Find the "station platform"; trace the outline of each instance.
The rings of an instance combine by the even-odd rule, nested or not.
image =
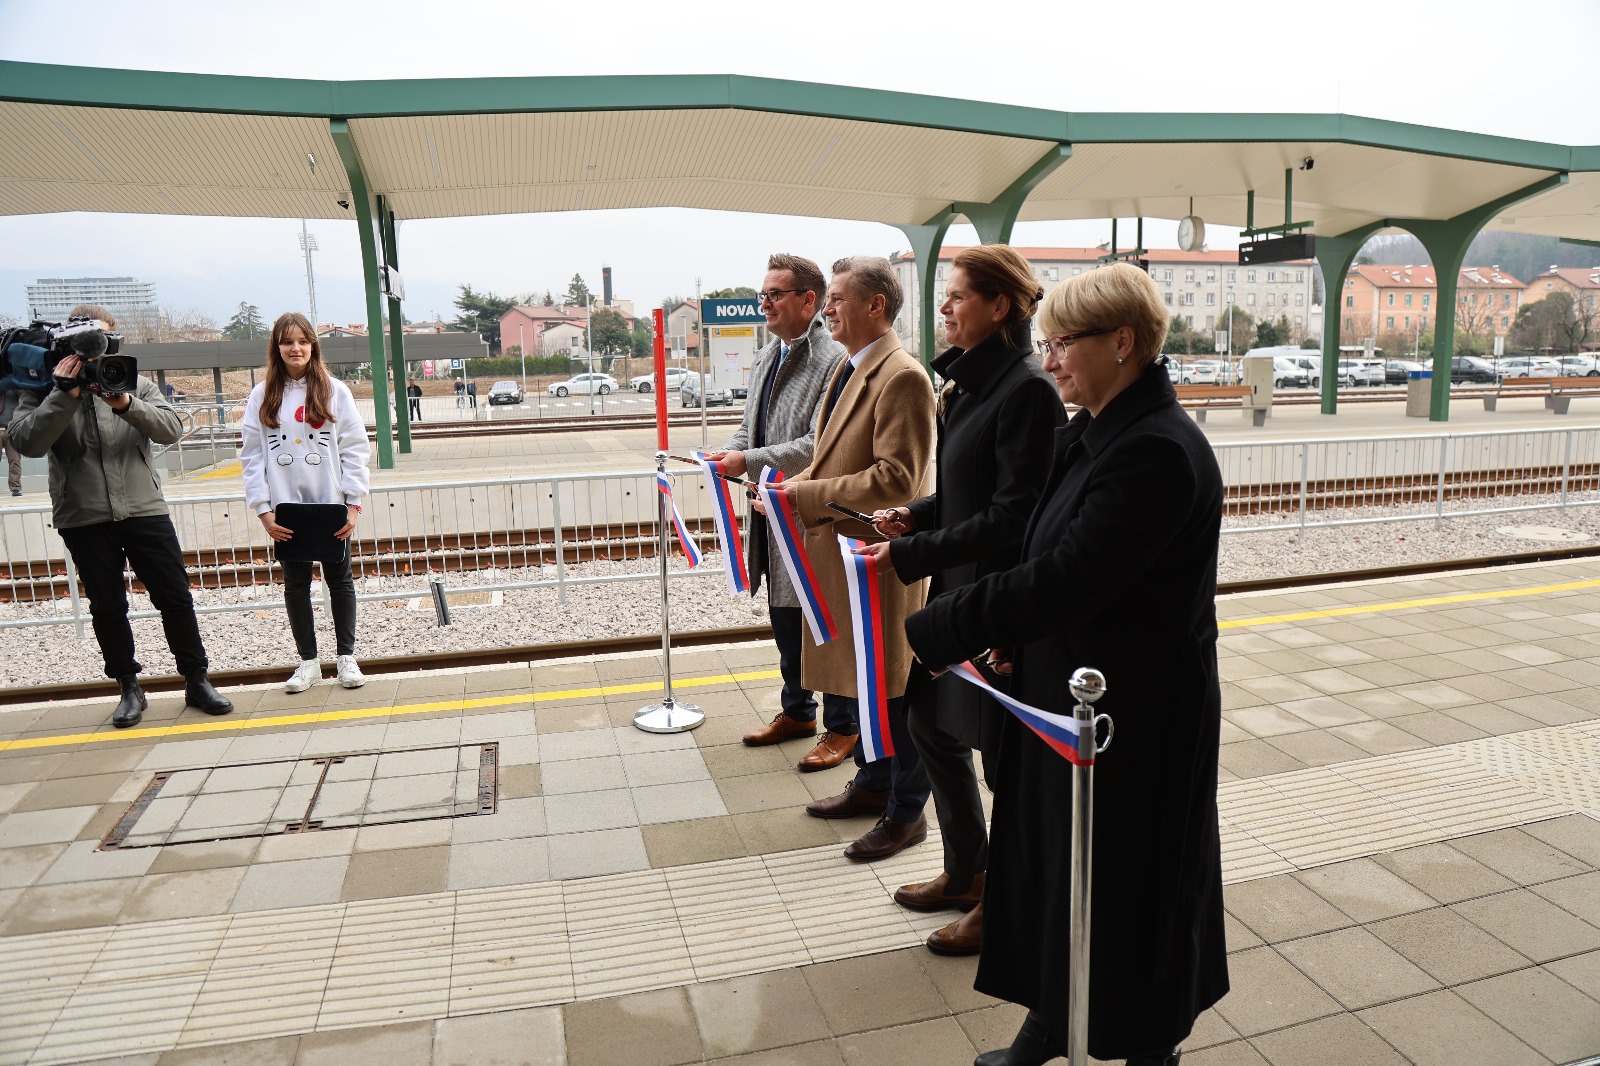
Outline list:
[[[661,695],[657,654],[376,678],[361,689],[234,690],[235,714],[211,720],[159,695],[138,729],[112,731],[106,701],[0,709],[0,1063],[568,1064],[578,1066],[964,1065],[1013,1036],[1023,1012],[972,990],[975,960],[932,956],[920,942],[953,915],[908,913],[890,900],[894,887],[938,873],[939,835],[884,863],[852,865],[840,851],[871,822],[814,820],[802,805],[842,789],[849,767],[801,775],[792,766],[811,742],[747,749],[739,737],[777,713],[776,653],[763,643],[675,653],[676,694],[708,713],[693,733],[654,736],[631,728],[633,711]],[[1547,1066],[1600,1054],[1600,564],[1570,562],[1221,598],[1224,717],[1220,791],[1232,990],[1184,1043],[1184,1066]]]
[[[416,438],[410,454],[397,454],[394,469],[373,472],[374,484],[481,477],[504,473],[526,475],[640,469],[650,466],[656,447],[655,429],[630,428],[548,432],[529,421],[528,432],[445,438]],[[1600,398],[1575,400],[1570,415],[1553,416],[1538,398],[1512,397],[1501,400],[1498,411],[1484,411],[1478,399],[1454,398],[1449,423],[1406,417],[1404,400],[1344,402],[1335,416],[1322,415],[1317,404],[1276,404],[1265,425],[1256,428],[1238,408],[1212,410],[1201,428],[1215,442],[1456,433],[1496,430],[1558,429],[1600,425]],[[703,438],[699,425],[670,427],[670,450],[685,455],[697,447],[718,448],[734,433],[737,423],[711,423]],[[214,493],[240,481],[236,460],[208,473],[167,483],[170,497]]]

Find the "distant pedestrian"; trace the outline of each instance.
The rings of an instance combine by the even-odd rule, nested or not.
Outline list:
[[[21,398],[21,389],[9,389],[0,392],[0,445],[3,449],[7,461],[8,483],[11,497],[22,496],[21,481],[22,473],[21,454],[11,441],[6,427],[15,413]]]
[[[469,402],[471,408],[476,409],[477,405],[477,392],[475,380],[466,382],[466,392]]]
[[[420,421],[422,417],[421,410],[421,403],[422,391],[419,384],[414,380],[407,386],[407,394],[409,398],[409,416],[412,421]]]
[[[457,380],[454,385],[454,389],[456,396],[456,403],[458,408],[465,406],[466,385],[464,380]]]

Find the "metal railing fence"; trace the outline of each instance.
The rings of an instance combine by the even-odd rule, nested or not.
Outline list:
[[[360,600],[426,599],[431,578],[443,577],[450,593],[553,588],[563,603],[569,586],[656,580],[657,507],[652,469],[598,474],[546,475],[380,485],[373,490],[351,545]],[[1521,431],[1217,443],[1213,445],[1226,489],[1223,533],[1278,532],[1557,509],[1600,504],[1600,426]],[[282,606],[270,541],[240,491],[174,498],[169,505],[203,614]],[[0,581],[0,629],[68,623],[85,632],[86,613],[70,558],[51,524],[48,503],[0,507],[0,538],[9,564]],[[680,510],[707,550],[713,549],[708,495],[700,471],[686,468],[673,473]],[[678,559],[669,577],[722,576],[721,566],[710,563],[690,571]],[[147,609],[129,617],[154,617]]]

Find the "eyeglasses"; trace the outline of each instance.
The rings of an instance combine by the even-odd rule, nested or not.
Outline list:
[[[1057,338],[1048,338],[1040,342],[1042,349],[1047,352],[1065,356],[1068,346],[1072,343],[1085,338],[1113,333],[1118,327],[1082,331],[1063,335]]]
[[[777,302],[783,294],[790,293],[801,293],[809,290],[801,289],[791,289],[789,290],[779,289],[777,290],[760,291],[756,294],[759,302],[763,304]]]

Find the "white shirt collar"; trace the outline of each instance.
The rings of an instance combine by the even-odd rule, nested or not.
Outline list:
[[[861,361],[884,337],[880,336],[858,352],[851,356],[850,361],[852,367],[858,368]],[[887,334],[882,335],[887,337]]]

